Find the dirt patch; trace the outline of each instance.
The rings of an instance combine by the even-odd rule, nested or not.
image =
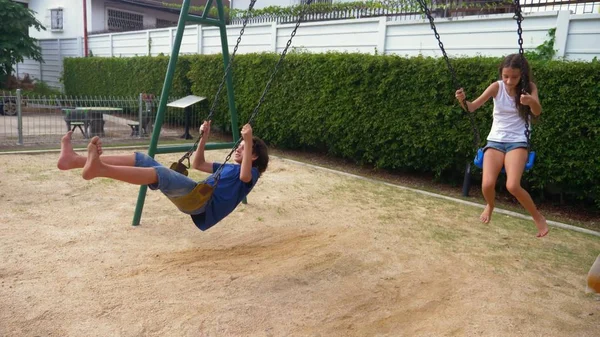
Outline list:
[[[0,162],[0,204],[0,336],[429,336],[597,336],[600,319],[600,305],[595,296],[584,293],[586,273],[600,251],[600,238],[554,228],[545,239],[535,239],[536,229],[531,222],[496,214],[489,226],[477,222],[480,209],[290,163],[275,158],[246,203],[208,232],[201,232],[161,194],[149,191],[140,227],[131,226],[138,187],[99,178],[90,182],[80,179],[80,169],[64,173],[55,168],[56,154],[38,155],[2,155]],[[208,156],[214,160],[222,159],[227,152],[214,150]],[[180,155],[157,156],[160,161],[168,164]]]

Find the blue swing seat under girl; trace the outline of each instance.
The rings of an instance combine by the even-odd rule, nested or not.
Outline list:
[[[483,148],[479,148],[476,155],[474,159],[474,163],[477,167],[481,169],[483,168],[484,150]],[[525,166],[525,171],[528,171],[533,168],[536,155],[535,151],[530,151],[529,153],[528,160]],[[505,173],[505,171],[503,167],[501,172]]]

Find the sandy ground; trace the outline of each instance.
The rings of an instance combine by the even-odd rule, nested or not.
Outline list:
[[[0,156],[0,336],[561,336],[598,336],[600,329],[600,300],[584,291],[586,272],[600,251],[600,238],[553,228],[548,238],[535,239],[536,230],[531,222],[496,214],[490,225],[478,223],[479,209],[272,158],[271,165],[245,204],[208,232],[201,232],[160,193],[149,191],[140,227],[130,226],[139,188],[105,179],[81,180],[81,170],[59,171],[55,165],[58,154]],[[158,156],[159,160],[168,164],[181,154]],[[223,159],[226,153],[219,151],[208,154],[211,159]]]

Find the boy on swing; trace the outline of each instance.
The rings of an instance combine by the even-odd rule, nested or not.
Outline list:
[[[57,165],[60,170],[68,170],[78,168],[83,168],[82,175],[83,179],[90,180],[98,177],[109,178],[137,185],[146,185],[153,190],[159,190],[168,197],[180,197],[186,195],[196,188],[197,182],[160,164],[153,158],[143,153],[137,152],[125,155],[102,156],[102,145],[99,137],[94,137],[87,146],[88,152],[87,158],[74,152],[71,142],[72,130],[61,139],[61,152]],[[224,164],[218,183],[215,187],[211,199],[201,207],[189,213],[196,226],[201,230],[206,230],[216,224],[234,210],[253,188],[260,176],[267,168],[269,159],[268,148],[262,140],[252,135],[252,127],[247,123],[241,130],[242,141],[235,151],[234,156],[235,164]],[[215,172],[222,164],[205,161],[204,152],[205,146],[210,133],[210,121],[205,121],[199,131],[204,132],[197,149],[192,164],[192,168],[209,173]],[[205,182],[214,186],[214,179],[211,175]]]

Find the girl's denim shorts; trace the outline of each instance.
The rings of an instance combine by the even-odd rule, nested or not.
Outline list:
[[[485,147],[484,146],[484,151],[488,149],[488,148],[492,148],[502,152],[507,153],[515,149],[520,148],[527,148],[528,146],[527,142],[502,142],[488,141]]]

